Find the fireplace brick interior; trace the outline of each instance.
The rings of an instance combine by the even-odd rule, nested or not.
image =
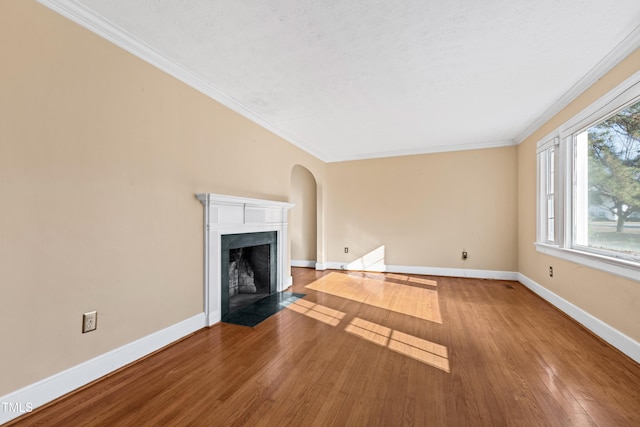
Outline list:
[[[270,279],[269,275],[270,269],[270,257],[269,245],[260,245],[242,248],[231,249],[229,257],[229,297],[231,298],[240,294],[269,294],[270,284]]]
[[[223,236],[223,247],[221,263],[223,284],[222,299],[223,313],[226,315],[267,296],[276,291],[276,285],[275,281],[277,265],[276,249],[277,236],[276,232],[266,232],[264,233],[251,233]]]

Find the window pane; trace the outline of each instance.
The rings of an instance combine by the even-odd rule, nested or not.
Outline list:
[[[622,255],[640,256],[640,101],[576,136],[575,147],[574,192],[574,243],[598,250],[614,251]]]
[[[552,148],[548,150],[549,154],[548,160],[549,170],[548,189],[547,191],[550,195],[554,193],[555,183],[555,150]]]
[[[541,151],[538,155],[539,177],[539,198],[538,225],[540,228],[538,235],[540,239],[546,243],[555,243],[555,210],[554,206],[555,197],[554,193],[555,189],[555,178],[554,174],[555,166],[554,164],[555,150],[554,146]]]

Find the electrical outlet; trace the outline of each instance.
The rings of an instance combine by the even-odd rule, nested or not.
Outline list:
[[[462,259],[465,260],[468,258],[468,254],[467,251],[462,251]]]
[[[349,248],[347,247],[344,248],[344,253],[348,253],[349,252]]]
[[[551,266],[549,266],[549,276],[552,277],[553,277],[554,272],[553,271],[553,267]]]
[[[93,312],[88,312],[83,314],[82,334],[83,333],[91,332],[97,328],[97,311],[91,311]]]

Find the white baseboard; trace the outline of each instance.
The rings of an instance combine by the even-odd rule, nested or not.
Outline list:
[[[292,258],[291,262],[291,266],[294,267],[316,268],[316,261],[306,260],[293,260]]]
[[[168,345],[204,327],[205,323],[205,314],[201,313],[183,321],[94,358],[4,396],[0,397],[0,424],[5,423],[25,413],[33,410],[118,369]]]
[[[451,268],[444,268],[416,266],[389,265],[385,264],[357,265],[353,263],[327,262],[320,268],[316,267],[317,270],[331,269],[353,271],[385,272],[396,273],[440,276],[457,277],[474,278],[504,280],[518,280],[518,273],[516,272]]]
[[[561,297],[522,274],[518,273],[518,281],[545,300],[559,309],[599,337],[640,364],[640,343],[629,337]]]

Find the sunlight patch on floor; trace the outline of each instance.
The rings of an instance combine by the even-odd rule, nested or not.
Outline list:
[[[441,324],[442,320],[440,311],[437,291],[420,287],[375,279],[371,279],[365,276],[336,273],[331,273],[304,287],[309,289],[333,295],[380,308],[411,316]]]
[[[412,335],[408,334],[371,322],[356,317],[345,327],[345,331],[360,337],[368,341],[409,357],[449,373],[450,371],[447,348],[446,347]]]
[[[354,318],[349,325],[345,326],[345,331],[358,336],[378,345],[386,347],[388,345],[390,334],[391,336],[392,331],[391,329],[359,318]]]
[[[387,278],[392,279],[425,285],[432,286],[436,287],[438,284],[436,280],[417,277],[394,273],[387,273],[386,276]]]
[[[288,306],[287,308],[303,315],[333,326],[337,326],[344,317],[346,313],[335,310],[328,307],[305,300],[299,299]]]
[[[447,348],[441,345],[361,318],[355,317],[344,327],[345,332],[352,334],[375,344],[439,369],[448,373],[450,372]],[[288,305],[288,309],[334,327],[338,326],[346,315],[345,313],[304,299],[300,299]]]

